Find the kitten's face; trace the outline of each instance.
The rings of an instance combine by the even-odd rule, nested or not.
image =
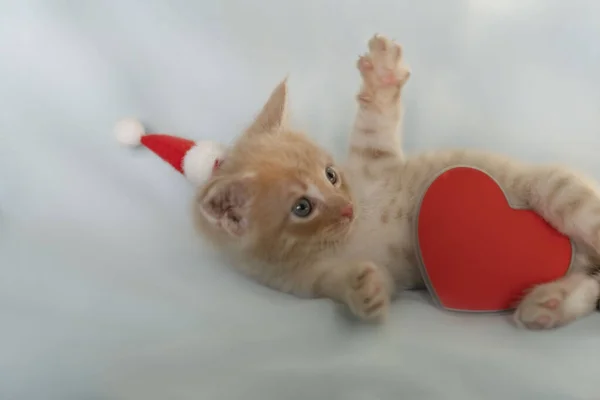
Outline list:
[[[196,214],[204,233],[219,235],[222,240],[243,241],[269,257],[271,252],[280,253],[289,248],[314,243],[335,242],[344,238],[350,230],[354,216],[350,190],[343,173],[334,163],[330,155],[304,135],[288,130],[285,124],[285,107],[286,87],[285,80],[274,91],[255,122],[226,154],[224,161],[211,179],[198,192]]]

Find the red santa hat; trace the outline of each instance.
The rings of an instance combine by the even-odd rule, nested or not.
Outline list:
[[[182,174],[191,182],[196,185],[204,184],[213,172],[222,162],[225,151],[225,146],[213,141],[196,141],[165,134],[146,134],[141,122],[133,118],[126,118],[117,122],[114,131],[119,143],[131,147],[143,145],[152,151]]]

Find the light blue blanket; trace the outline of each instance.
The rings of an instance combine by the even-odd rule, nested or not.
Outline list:
[[[405,148],[410,151],[446,147],[470,146],[494,150],[532,161],[564,162],[600,180],[600,3],[596,1],[524,0],[302,0],[104,1],[0,0],[0,400],[170,399],[323,400],[438,399],[558,400],[599,398],[600,313],[558,331],[534,333],[516,330],[503,316],[458,315],[437,311],[421,294],[407,294],[394,304],[388,324],[378,328],[354,323],[328,301],[301,300],[265,289],[232,272],[210,253],[193,231],[188,213],[193,189],[183,178],[149,151],[119,148],[112,133],[113,122],[124,116],[138,116],[154,131],[228,142],[252,119],[276,83],[289,73],[292,121],[338,155],[343,153],[353,117],[358,78],[354,63],[371,35],[377,31],[401,41],[414,74],[406,87]]]

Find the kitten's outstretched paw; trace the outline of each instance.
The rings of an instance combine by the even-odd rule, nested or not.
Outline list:
[[[517,308],[513,316],[515,323],[519,326],[532,330],[551,329],[565,325],[584,315],[594,311],[600,288],[596,280],[583,274],[573,274],[556,281],[537,286],[525,296]]]
[[[359,95],[359,99],[367,99],[374,95],[381,89],[389,89],[393,88],[397,91],[408,79],[410,75],[410,69],[403,63],[402,54],[402,46],[387,38],[379,35],[374,35],[370,40],[368,46],[370,51],[359,58],[357,66],[363,78],[364,84],[363,89]]]
[[[389,308],[390,296],[387,289],[383,275],[376,266],[370,263],[360,263],[350,271],[348,292],[347,297],[348,304],[353,313],[360,318],[366,320],[372,320],[381,319],[385,317]]]

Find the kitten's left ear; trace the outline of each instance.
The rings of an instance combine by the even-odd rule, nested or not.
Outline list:
[[[287,120],[287,94],[288,90],[287,85],[287,76],[272,92],[269,98],[251,126],[247,129],[246,134],[251,135],[266,133],[276,133],[286,126]]]
[[[250,207],[251,196],[250,185],[250,178],[246,177],[236,177],[232,178],[218,178],[209,183],[203,188],[196,198],[197,204],[197,210],[211,223],[215,226],[222,229],[230,235],[236,237],[242,236],[248,230],[248,218]]]

